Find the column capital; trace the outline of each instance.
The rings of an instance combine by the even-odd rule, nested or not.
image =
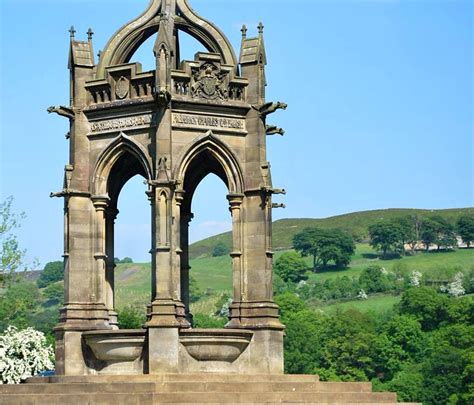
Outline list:
[[[106,195],[97,195],[91,197],[92,202],[96,210],[104,210],[108,207],[110,202],[110,198]]]
[[[175,198],[177,205],[181,205],[185,195],[185,190],[180,188],[176,189],[175,188],[174,195],[175,193]]]
[[[244,196],[243,194],[229,194],[227,197],[228,200],[230,204],[231,208],[240,208],[243,202]]]

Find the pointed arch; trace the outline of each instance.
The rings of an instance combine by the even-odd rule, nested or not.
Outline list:
[[[222,179],[228,189],[230,194],[242,194],[245,189],[245,186],[241,168],[236,158],[231,150],[224,142],[213,135],[212,131],[195,139],[191,145],[187,147],[178,160],[175,171],[174,176],[182,185],[187,195],[186,200],[190,203],[195,190],[199,184],[208,174],[213,173]]]
[[[105,78],[105,68],[112,66],[127,63],[139,47],[149,38],[158,31],[160,20],[160,13],[166,8],[170,8],[166,0],[151,0],[147,10],[141,15],[118,30],[109,41],[101,55],[101,58],[97,70],[97,78]],[[234,51],[229,41],[222,32],[215,25],[196,14],[188,4],[186,0],[176,0],[176,10],[170,10],[176,28],[185,32],[197,39],[209,52],[218,53],[222,56],[224,63],[228,65],[237,66],[237,59]]]
[[[97,159],[92,177],[92,195],[108,195],[114,201],[116,201],[119,193],[124,184],[131,178],[138,174],[149,180],[153,179],[152,165],[147,152],[144,147],[122,132],[104,150]]]

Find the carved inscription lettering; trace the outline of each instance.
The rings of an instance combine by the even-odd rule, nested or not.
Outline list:
[[[185,126],[211,128],[232,130],[245,131],[245,122],[243,119],[229,118],[210,116],[206,116],[187,114],[177,113],[173,113],[173,125],[182,127]]]
[[[99,121],[91,123],[91,132],[93,133],[124,129],[125,128],[130,128],[149,125],[152,123],[152,115],[151,114],[145,115],[123,118],[110,120]]]

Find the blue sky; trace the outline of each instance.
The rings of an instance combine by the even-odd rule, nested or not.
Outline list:
[[[353,211],[397,207],[434,209],[474,206],[473,179],[473,72],[474,2],[467,0],[410,1],[380,0],[283,1],[273,0],[189,0],[194,9],[220,27],[239,51],[241,25],[245,22],[254,36],[259,20],[264,22],[268,61],[268,99],[286,101],[289,108],[270,117],[270,122],[286,129],[286,136],[268,138],[269,159],[272,163],[274,186],[288,189],[288,195],[279,200],[287,204],[287,210],[275,210],[274,217],[324,217]],[[76,25],[78,38],[84,39],[89,26],[93,27],[95,50],[101,50],[114,31],[147,8],[148,0],[0,0],[0,199],[13,194],[17,211],[26,211],[27,218],[18,234],[30,260],[36,256],[43,263],[60,258],[62,251],[62,200],[49,200],[49,192],[61,190],[63,170],[68,158],[68,144],[63,135],[68,131],[66,120],[45,114],[47,106],[68,103],[68,77],[67,64],[70,24]],[[141,179],[135,178],[127,185],[121,196],[116,245],[118,257],[130,256],[139,261],[148,261],[149,237],[149,209]],[[190,231],[193,241],[231,228],[225,186],[210,176],[200,185],[193,208],[196,215]],[[147,66],[153,65],[149,42],[135,56]],[[189,59],[200,47],[186,40],[184,56]]]

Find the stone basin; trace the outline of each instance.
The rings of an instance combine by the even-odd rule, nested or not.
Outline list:
[[[97,359],[108,362],[132,362],[139,358],[143,352],[146,332],[147,331],[138,329],[139,330],[108,330],[83,332],[82,335],[86,343],[92,351]]]
[[[243,353],[249,344],[253,336],[253,332],[248,330],[234,329],[187,329],[180,331],[180,343],[183,345],[190,356],[199,361],[212,361],[233,363]]]

